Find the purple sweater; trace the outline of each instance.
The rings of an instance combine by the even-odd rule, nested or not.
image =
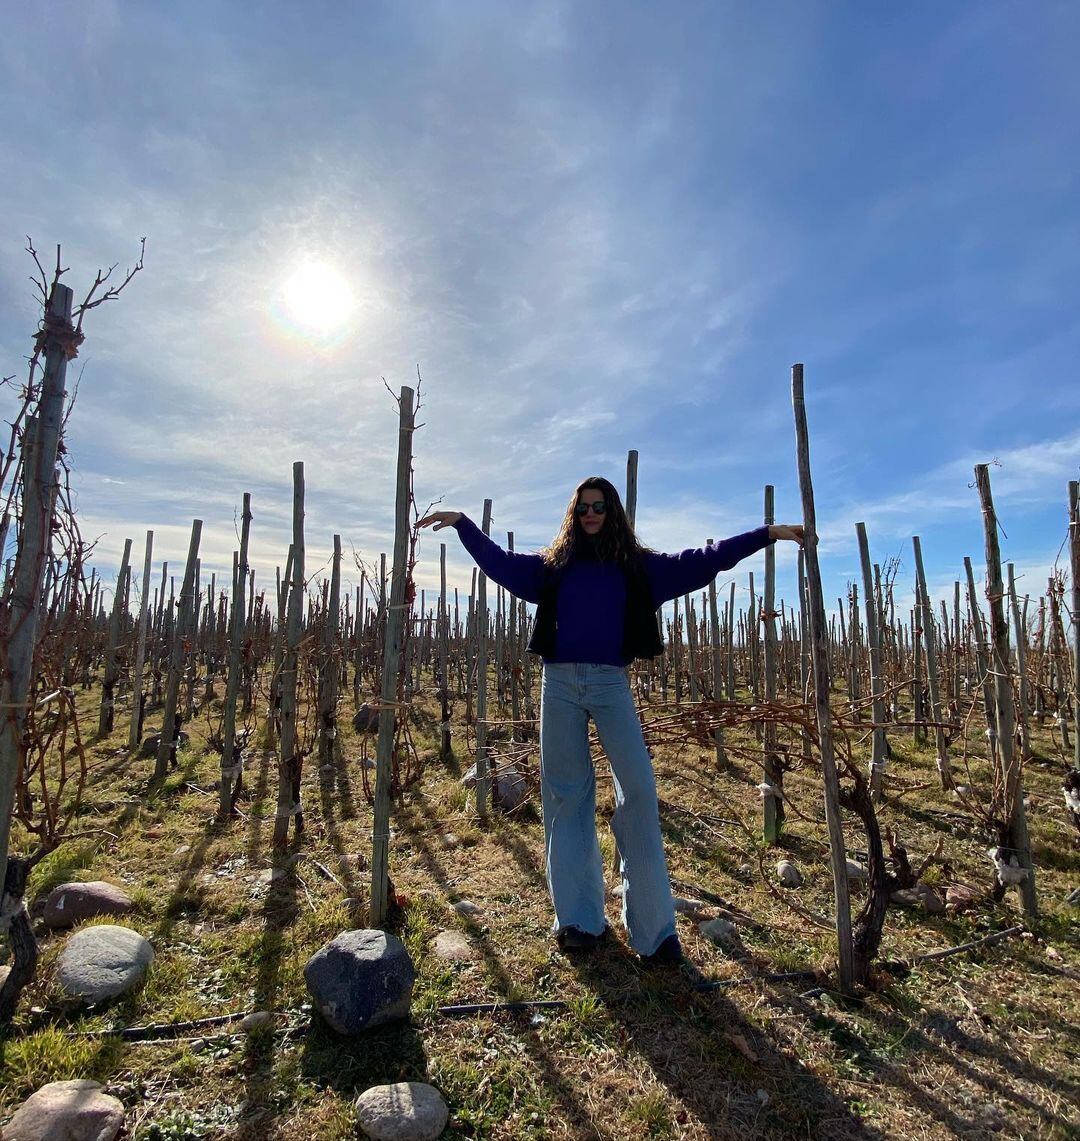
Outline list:
[[[577,560],[569,565],[561,578],[557,606],[557,650],[547,661],[599,663],[622,666],[628,664],[622,651],[626,588],[623,572],[613,563]],[[644,564],[655,607],[684,594],[704,587],[718,574],[770,544],[767,525],[702,548],[685,550],[678,554],[650,553],[644,555]],[[463,514],[454,526],[463,544],[478,566],[491,579],[527,602],[538,603],[543,579],[543,561],[540,555],[505,552]]]

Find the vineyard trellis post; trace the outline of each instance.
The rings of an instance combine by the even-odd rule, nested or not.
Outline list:
[[[775,605],[775,544],[771,543],[765,547],[765,576],[762,612],[764,651],[764,695],[767,712],[763,726],[763,755],[764,759],[763,794],[763,837],[766,844],[775,845],[779,839],[784,820],[783,786],[784,778],[783,760],[778,749],[778,727],[772,707],[777,697],[777,645]],[[766,485],[764,489],[764,523],[768,528],[775,523],[774,486]]]
[[[854,961],[846,853],[841,817],[839,784],[833,749],[831,709],[829,705],[830,681],[827,651],[827,629],[817,552],[816,513],[810,466],[809,446],[803,385],[803,366],[795,363],[792,367],[792,398],[796,432],[798,472],[803,508],[805,537],[803,546],[807,588],[807,627],[809,632],[814,692],[823,778],[825,812],[830,842],[830,854],[834,884],[835,922],[838,941],[838,974],[841,993],[851,993],[854,981]]]
[[[339,680],[338,646],[340,619],[341,535],[334,535],[331,580],[324,621],[322,660],[319,665],[319,724],[318,735],[320,767],[333,764],[336,751],[336,728]]]
[[[175,762],[179,736],[179,719],[178,706],[185,665],[185,653],[192,649],[188,636],[193,612],[196,565],[201,538],[202,520],[194,519],[178,610],[173,625],[163,719],[158,745],[153,780],[158,781],[164,779],[171,764]]]
[[[1071,598],[1073,643],[1072,647],[1073,667],[1073,693],[1074,769],[1080,772],[1080,481],[1073,480],[1068,483],[1070,531]]]
[[[987,573],[986,590],[990,616],[990,650],[992,657],[993,689],[997,728],[995,757],[998,769],[997,784],[1004,796],[1000,807],[1004,825],[1006,844],[1026,874],[1020,878],[1019,888],[1024,910],[1030,917],[1037,914],[1035,883],[1022,786],[1022,763],[1015,753],[1015,714],[1008,639],[1008,628],[1004,613],[1000,554],[997,533],[998,523],[992,499],[988,465],[975,465],[975,479],[983,512]]]
[[[218,817],[223,820],[232,813],[235,801],[234,790],[238,791],[242,780],[242,763],[236,747],[236,709],[241,679],[242,655],[245,627],[245,594],[248,572],[248,545],[252,518],[250,493],[243,494],[240,547],[234,583],[229,645],[229,655],[223,723],[223,745],[220,772],[219,803]]]
[[[934,727],[937,766],[942,789],[949,790],[954,784],[943,725],[937,655],[935,624],[927,586],[919,536],[914,536],[912,540],[916,570],[917,601],[922,629],[922,638],[930,700],[930,714]]]
[[[148,530],[146,535],[143,570],[141,585],[139,616],[136,639],[136,649],[131,684],[132,706],[128,745],[130,753],[133,757],[138,748],[142,726],[144,704],[142,690],[142,678],[145,661],[149,608],[149,584],[152,562],[153,540],[154,531]]]
[[[126,610],[127,583],[130,572],[130,559],[132,539],[126,538],[120,568],[118,572],[109,626],[100,703],[98,733],[101,738],[112,732],[115,718],[115,692],[120,673],[118,657],[122,620]]]
[[[475,662],[476,706],[476,740],[475,753],[476,781],[475,790],[478,817],[483,821],[487,820],[491,779],[487,743],[487,684],[488,642],[487,577],[482,571],[477,575],[476,634],[477,648]],[[485,499],[482,518],[482,530],[485,535],[490,535],[492,504],[491,499]]]
[[[875,597],[869,554],[868,541],[864,522],[857,522],[856,527],[860,556],[871,678],[873,731],[870,776],[871,795],[876,800],[881,798],[884,772],[888,757],[888,748],[884,725],[885,716],[878,607]]]
[[[409,576],[408,558],[410,526],[413,413],[414,390],[404,385],[400,390],[395,515],[395,537],[389,605],[384,611],[386,618],[379,717],[373,823],[369,921],[373,927],[385,921],[388,905],[389,873],[389,825],[394,752],[397,720],[406,716],[406,710],[399,706],[398,678],[406,619],[407,591]],[[383,575],[380,604],[385,600],[385,575]]]
[[[305,596],[305,547],[304,524],[305,490],[304,465],[301,460],[293,463],[293,505],[292,520],[291,573],[287,573],[283,586],[287,600],[284,648],[280,676],[281,691],[278,784],[272,847],[280,851],[287,845],[290,821],[295,817],[295,831],[297,835],[304,831],[300,789],[302,759],[297,725],[300,647],[303,634],[303,612]]]

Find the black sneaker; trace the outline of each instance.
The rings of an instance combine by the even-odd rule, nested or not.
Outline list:
[[[562,950],[568,952],[578,951],[587,952],[595,950],[602,936],[593,934],[583,931],[575,926],[568,926],[559,930],[556,937],[558,947]]]
[[[652,954],[641,957],[643,964],[668,966],[681,964],[683,960],[683,955],[680,942],[677,935],[673,934],[666,938]]]

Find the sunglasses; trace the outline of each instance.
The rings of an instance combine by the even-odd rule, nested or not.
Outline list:
[[[586,516],[591,508],[594,514],[598,516],[603,516],[606,511],[606,505],[603,499],[588,503],[578,503],[575,508],[575,514],[580,517]]]

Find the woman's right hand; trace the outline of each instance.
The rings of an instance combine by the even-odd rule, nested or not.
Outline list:
[[[456,511],[437,511],[429,514],[417,522],[416,526],[420,528],[434,524],[434,530],[438,531],[448,526],[454,526],[460,519],[463,513]]]

